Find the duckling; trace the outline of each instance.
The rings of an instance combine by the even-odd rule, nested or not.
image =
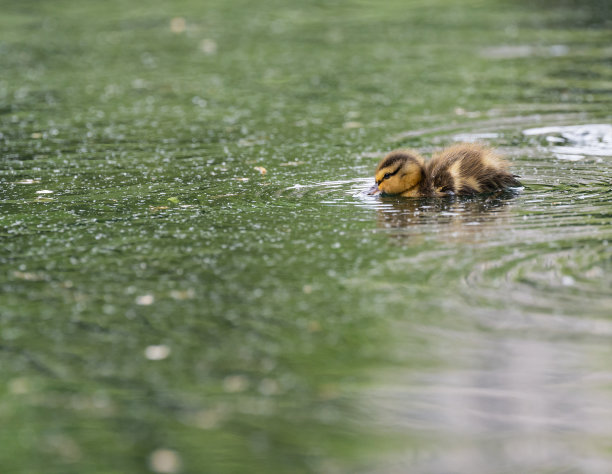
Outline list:
[[[375,174],[376,184],[369,194],[399,195],[405,197],[418,197],[460,195],[470,195],[500,190],[510,187],[517,187],[522,185],[508,170],[509,163],[490,149],[477,144],[462,143],[452,146],[435,155],[428,162],[414,150],[395,150],[386,155],[377,166]]]

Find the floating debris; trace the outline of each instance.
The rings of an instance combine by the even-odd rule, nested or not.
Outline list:
[[[240,194],[238,193],[226,193],[228,194],[224,194],[211,196],[211,199],[216,199],[230,197],[237,196]]]
[[[195,415],[191,421],[199,428],[207,430],[212,429],[217,427],[222,419],[223,415],[222,411],[218,409],[212,409],[210,410],[203,410],[195,414]]]
[[[167,358],[170,354],[171,350],[168,346],[164,345],[151,345],[146,347],[145,352],[145,357],[149,360],[163,360]]]
[[[24,180],[16,181],[15,184],[35,184],[40,182],[40,179],[22,179]]]
[[[15,395],[22,395],[30,392],[31,387],[28,381],[25,377],[17,377],[9,381],[8,386],[9,392]]]
[[[27,281],[40,281],[44,280],[44,277],[35,273],[18,271],[14,271],[13,274],[15,278]]]
[[[238,146],[243,147],[251,147],[257,144],[256,142],[251,140],[245,139],[239,139],[238,144]]]
[[[38,190],[37,192],[36,190],[36,194],[51,194],[55,192],[51,190]]]
[[[169,449],[157,449],[150,454],[149,463],[151,470],[157,473],[166,474],[172,474],[177,473],[181,470],[182,462],[180,457],[177,452]]]
[[[170,24],[170,28],[172,32],[176,34],[180,34],[184,32],[186,29],[186,20],[182,17],[176,17],[171,19]]]
[[[461,107],[457,107],[454,109],[454,113],[459,116],[465,116],[469,118],[475,118],[479,117],[483,114],[482,113],[478,111],[467,111]]]
[[[81,459],[82,453],[77,443],[70,437],[60,434],[50,434],[44,436],[43,441],[46,449],[55,453],[65,460],[71,462],[76,462]]]
[[[248,379],[242,375],[232,375],[226,377],[223,381],[223,387],[226,392],[231,393],[236,393],[245,391],[248,387],[249,383]]]
[[[208,38],[204,39],[200,42],[199,48],[203,53],[207,55],[211,55],[216,54],[217,50],[217,44],[213,39]]]
[[[182,300],[193,299],[195,296],[195,291],[191,288],[190,288],[186,290],[171,290],[170,295],[173,299],[178,300]]]
[[[280,166],[298,166],[306,163],[303,161],[292,161],[290,162],[280,163],[279,167]]]
[[[261,173],[261,175],[266,175],[267,173],[267,169],[261,166],[257,166],[253,168]]]
[[[348,129],[363,128],[363,124],[360,122],[352,121],[348,121],[343,124],[343,128]]]
[[[147,295],[142,295],[137,297],[136,300],[136,304],[139,305],[147,306],[153,304],[154,300],[154,296],[151,294],[145,294]]]
[[[572,286],[575,284],[575,280],[572,276],[564,275],[561,280],[562,285],[565,286]]]
[[[265,378],[259,383],[258,390],[262,395],[269,396],[277,394],[279,391],[279,387],[277,382],[273,379]]]
[[[311,333],[320,332],[321,330],[321,326],[319,322],[317,321],[310,321],[308,324],[308,331]]]
[[[561,45],[557,44],[546,47],[527,45],[504,45],[485,47],[480,50],[480,55],[485,58],[492,59],[511,59],[533,57],[558,57],[567,55],[569,52],[569,47],[565,45]]]

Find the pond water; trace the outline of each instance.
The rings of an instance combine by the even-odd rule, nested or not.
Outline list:
[[[609,2],[406,1],[224,1],[80,2],[64,0],[48,3],[6,0],[0,18],[0,398],[0,471],[5,472],[215,472],[421,472],[425,473],[612,472],[612,58]],[[481,141],[507,156],[524,189],[463,199],[399,199],[367,196],[376,162],[390,149],[407,146],[429,154],[455,141]]]

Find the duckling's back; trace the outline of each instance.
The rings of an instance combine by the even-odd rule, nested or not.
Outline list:
[[[429,194],[440,196],[451,194],[466,195],[484,192],[489,192],[522,185],[508,170],[508,162],[485,147],[475,144],[458,144],[447,149],[435,156],[427,163],[425,172],[426,178],[425,186]]]

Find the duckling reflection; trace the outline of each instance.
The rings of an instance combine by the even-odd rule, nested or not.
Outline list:
[[[508,205],[517,194],[510,191],[501,191],[494,194],[469,197],[404,199],[392,196],[379,198],[387,205],[377,210],[377,227],[388,231],[390,236],[400,241],[407,239],[420,241],[434,234],[436,240],[440,240],[448,242],[477,242],[483,240],[491,232],[497,232],[508,226],[509,212]]]

